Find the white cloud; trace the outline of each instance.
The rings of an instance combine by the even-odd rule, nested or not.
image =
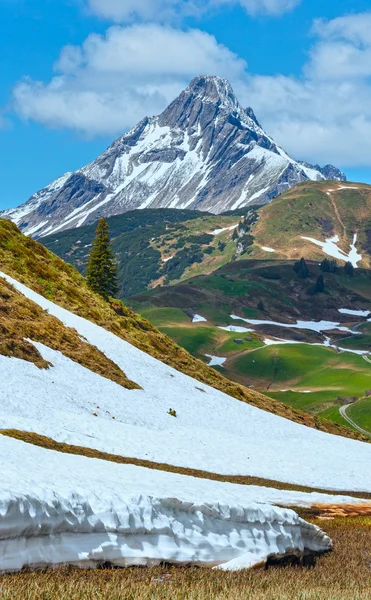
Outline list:
[[[163,22],[173,18],[177,13],[186,14],[191,7],[190,2],[181,0],[88,0],[88,5],[91,11],[101,17],[110,19],[116,22],[127,22],[136,19],[151,21],[153,20]]]
[[[216,74],[237,79],[241,77],[247,64],[227,48],[219,44],[213,36],[198,30],[183,31],[153,24],[125,27],[116,26],[109,29],[105,36],[89,35],[82,47],[67,46],[63,49],[55,68],[58,74],[47,83],[27,79],[19,83],[14,90],[15,109],[23,118],[35,120],[51,127],[66,127],[81,131],[89,135],[121,133],[146,115],[151,115],[161,111],[188,84],[190,79],[199,74]]]
[[[91,11],[101,17],[112,20],[116,22],[127,22],[136,19],[147,21],[153,20],[164,22],[179,17],[183,17],[191,15],[201,15],[211,10],[216,7],[224,5],[240,5],[252,16],[263,14],[276,16],[291,10],[301,2],[301,0],[88,0],[88,5]]]
[[[313,28],[315,39],[301,77],[248,75],[245,62],[207,33],[197,30],[184,31],[159,25],[136,25],[125,27],[116,26],[109,29],[105,36],[90,35],[81,47],[65,47],[56,66],[56,74],[49,82],[21,81],[14,90],[15,108],[23,118],[32,119],[51,127],[64,127],[78,130],[88,135],[121,133],[147,115],[159,113],[188,83],[193,76],[201,74],[215,74],[229,78],[244,106],[251,105],[267,131],[290,153],[297,158],[320,163],[333,163],[343,168],[355,166],[371,166],[371,12],[327,21],[317,21]]]
[[[214,2],[233,4],[240,4],[251,15],[255,16],[260,14],[264,14],[276,16],[289,11],[296,7],[302,0],[214,0]]]
[[[313,34],[318,37],[309,54],[308,61],[303,70],[303,76],[297,79],[280,76],[268,77],[251,77],[242,84],[244,95],[254,107],[266,127],[279,143],[283,144],[287,150],[297,157],[312,161],[337,163],[344,167],[357,166],[371,166],[371,12],[337,18],[329,21],[316,21],[313,28]]]

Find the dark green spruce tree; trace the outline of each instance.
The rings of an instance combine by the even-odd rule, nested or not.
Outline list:
[[[315,294],[320,293],[324,293],[325,291],[325,287],[324,278],[322,274],[320,274],[317,278],[315,286],[314,291]]]
[[[295,262],[293,268],[299,277],[304,279],[309,277],[310,275],[308,267],[304,257],[302,257],[299,261]]]
[[[102,218],[99,222],[97,227],[95,240],[94,240],[87,267],[87,279],[89,287],[95,292],[99,294],[107,300],[109,296],[115,296],[118,290],[117,275],[117,269],[111,244],[108,225],[106,219]]]

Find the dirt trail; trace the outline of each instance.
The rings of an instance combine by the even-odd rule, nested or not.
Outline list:
[[[334,209],[335,214],[340,224],[343,229],[344,236],[346,239],[346,235],[347,233],[346,228],[341,218],[333,193],[337,191],[338,190],[327,190],[327,193],[329,196]]]

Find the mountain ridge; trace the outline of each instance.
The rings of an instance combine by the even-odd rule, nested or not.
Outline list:
[[[265,133],[251,108],[243,109],[227,79],[211,76],[198,76],[159,116],[146,117],[127,133],[120,137],[96,160],[74,173],[67,173],[36,194],[18,208],[4,211],[0,216],[14,220],[26,234],[38,237],[94,222],[102,216],[111,216],[139,208],[186,208],[218,213],[252,204],[263,204],[300,182],[310,180],[323,180],[330,176],[340,181],[346,180],[346,176],[330,164],[322,169],[293,159]]]

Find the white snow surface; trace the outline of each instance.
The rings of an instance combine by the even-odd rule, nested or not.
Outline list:
[[[301,235],[302,239],[309,241],[322,248],[323,252],[329,256],[344,261],[351,262],[354,267],[357,268],[359,263],[362,259],[362,255],[358,253],[356,248],[357,238],[356,232],[353,237],[353,243],[351,244],[349,253],[347,254],[341,249],[338,246],[339,238],[337,235],[332,238],[327,239],[324,243],[320,241],[310,237],[302,236]]]
[[[227,358],[220,357],[207,354],[205,356],[210,359],[208,366],[212,367],[213,366],[223,366],[227,359]]]
[[[207,322],[207,319],[201,316],[202,315],[195,314],[193,317],[192,322],[194,323]]]
[[[270,253],[274,253],[277,252],[273,249],[268,247],[262,246],[262,250],[263,250]]]
[[[210,231],[210,235],[216,236],[219,235],[224,232],[228,231],[232,231],[238,227],[239,225],[239,223],[237,223],[237,224],[230,227],[223,228],[217,229],[211,232]]]
[[[48,370],[40,370],[31,363],[0,356],[1,393],[0,412],[0,428],[13,428],[36,431],[59,441],[93,448],[115,454],[205,470],[216,473],[250,475],[326,489],[360,491],[371,491],[371,473],[363,467],[371,460],[371,445],[327,434],[295,423],[236,400],[171,368],[96,325],[54,304],[13,279],[0,273],[22,293],[67,325],[76,329],[83,338],[97,347],[120,366],[129,378],[141,386],[143,390],[127,390],[73,362],[61,354],[40,344],[35,344],[41,353],[54,366]],[[171,406],[179,416],[175,419],[167,414]]]
[[[370,315],[370,311],[368,310],[359,310],[347,309],[343,308],[338,311],[342,314],[344,314],[354,316],[367,317]]]
[[[226,569],[236,567],[231,561],[240,561],[240,569],[264,562],[269,556],[283,555],[287,552],[300,555],[304,550],[325,551],[331,549],[331,541],[320,529],[302,520],[290,509],[277,508],[271,504],[310,506],[314,503],[332,503],[337,500],[330,495],[287,492],[266,488],[243,486],[193,478],[129,465],[124,465],[46,450],[0,436],[0,456],[2,467],[0,490],[0,572],[16,571],[28,566],[72,564],[82,567],[94,567],[108,560],[116,566],[153,565],[165,561],[177,564],[220,565]],[[337,503],[348,502],[347,497],[338,497]]]
[[[295,323],[291,324],[265,320],[247,319],[234,315],[230,315],[231,319],[244,321],[252,325],[271,325],[278,326],[283,328],[298,329],[310,330],[321,333],[325,331],[337,330],[350,333],[358,334],[345,326],[341,326],[339,322],[331,322],[322,320],[317,322],[313,321],[303,321],[299,320]]]
[[[254,332],[254,330],[253,329],[240,326],[237,326],[231,325],[229,326],[220,326],[217,328],[230,332],[239,333],[243,333]]]
[[[334,349],[340,352],[347,352],[361,356],[365,356],[369,354],[369,350],[359,350],[346,348],[339,346],[335,344],[331,344],[330,338],[326,338],[325,342],[323,344],[317,343],[310,343],[301,341],[291,340],[285,340],[277,338],[272,339],[266,338],[263,343],[267,346],[282,345],[291,344],[300,344],[312,346],[321,346]],[[261,350],[260,347],[253,351]]]
[[[108,561],[118,566],[155,564],[166,561],[176,564],[207,564],[229,569],[248,567],[263,562],[270,556],[281,556],[288,552],[300,555],[304,550],[323,551],[330,549],[331,541],[317,528],[300,519],[292,510],[271,506],[277,504],[288,506],[363,502],[354,498],[336,497],[330,494],[305,493],[223,483],[54,452],[0,436],[0,459],[2,466],[0,485],[0,571],[15,571],[27,566],[68,564],[89,567]],[[363,467],[371,460],[371,446],[309,429],[238,401],[167,366],[105,330],[52,303],[10,277],[0,273],[22,293],[69,327],[74,327],[83,339],[96,346],[121,367],[130,379],[138,382],[144,389],[130,391],[98,375],[39,343],[34,345],[53,366],[44,371],[23,360],[0,356],[0,429],[15,428],[47,435],[58,441],[84,446],[124,456],[141,458],[220,473],[258,475],[269,479],[331,489],[358,491],[371,491],[371,474]],[[176,420],[167,414],[170,405],[178,412]]]

